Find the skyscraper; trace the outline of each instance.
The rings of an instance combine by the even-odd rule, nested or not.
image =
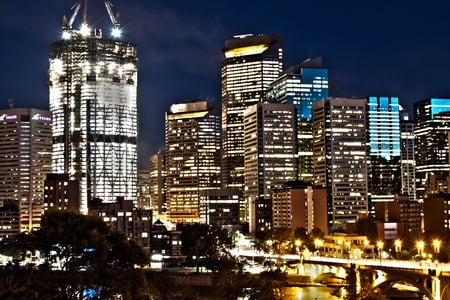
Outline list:
[[[450,99],[444,98],[430,98],[425,100],[414,103],[414,120],[415,124],[414,128],[415,142],[416,176],[416,186],[417,200],[423,200],[425,189],[425,184],[431,174],[445,178],[449,173],[449,155],[448,134],[450,130]]]
[[[150,207],[153,212],[154,218],[157,219],[159,215],[161,215],[166,212],[166,201],[165,178],[166,173],[165,170],[165,151],[161,150],[156,154],[152,155],[150,158],[150,172],[149,176],[150,184]]]
[[[222,161],[223,183],[225,187],[243,189],[244,183],[244,111],[248,107],[265,100],[265,92],[271,82],[278,78],[283,68],[282,61],[283,57],[281,36],[277,35],[266,34],[255,36],[251,35],[237,36],[233,39],[226,41],[222,56],[222,67],[221,71],[222,87],[222,148],[223,154]],[[245,221],[245,203],[242,198],[240,210],[241,221]]]
[[[180,104],[174,104],[170,106],[170,110],[166,115],[166,183],[167,217],[173,221],[192,221],[205,223],[207,219],[207,203],[200,202],[200,191],[211,190],[221,187],[220,156],[220,107],[216,102],[196,101]]]
[[[298,179],[304,181],[313,182],[312,153],[312,104],[322,99],[328,98],[328,69],[324,68],[321,56],[316,58],[308,59],[297,65],[291,67],[284,71],[278,79],[271,83],[267,92],[267,98],[280,103],[295,104],[297,111],[297,130],[298,152]]]
[[[414,150],[415,146],[414,131],[414,124],[413,120],[410,120],[408,112],[401,107],[400,108],[400,120],[401,142],[401,194],[408,196],[409,200],[416,200],[415,166],[416,164]]]
[[[328,189],[328,224],[331,231],[338,229],[345,229],[348,222],[355,222],[361,214],[367,215],[368,211],[367,164],[368,160],[367,153],[366,124],[366,99],[330,98],[313,103],[313,152],[314,174],[314,185]]]
[[[51,173],[51,155],[52,143],[51,128],[52,120],[49,111],[30,108],[12,108],[0,110],[0,181],[1,185],[0,194],[0,200],[1,204],[13,201],[17,205],[19,212],[19,228],[20,232],[29,231],[39,227],[41,217],[44,207],[44,183],[47,173]]]
[[[294,105],[286,104],[258,103],[246,109],[244,113],[244,158],[245,198],[248,204],[247,210],[251,214],[247,218],[251,225],[251,229],[262,230],[271,229],[272,223],[272,218],[271,193],[273,189],[282,187],[284,182],[297,180],[297,171],[296,110]]]
[[[394,194],[399,194],[401,190],[400,171],[401,148],[400,137],[400,117],[399,113],[400,109],[399,101],[398,97],[376,97],[372,96],[367,98],[368,130],[368,138],[370,157],[370,162],[369,187],[370,199],[372,202],[381,201],[394,201]]]
[[[137,194],[137,112],[136,104],[137,92],[137,59],[135,46],[120,39],[120,31],[118,19],[111,14],[112,8],[109,1],[104,1],[113,23],[112,36],[105,38],[101,29],[93,29],[89,27],[85,8],[80,29],[73,29],[72,24],[83,1],[78,1],[74,14],[69,21],[64,17],[61,40],[51,44],[50,53],[49,84],[50,104],[53,120],[53,155],[52,159],[53,173],[68,173],[71,180],[78,180],[80,184],[80,211],[86,214],[89,202],[93,199],[99,199],[105,202],[113,202],[119,197],[135,201]]]

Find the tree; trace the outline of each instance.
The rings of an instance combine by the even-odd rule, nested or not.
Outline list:
[[[233,243],[231,236],[229,236],[227,230],[216,226],[212,226],[205,224],[193,223],[195,224],[185,224],[182,230],[182,250],[184,254],[188,256],[188,258],[194,261],[197,268],[197,272],[199,272],[200,265],[205,265],[214,272],[215,272],[220,259],[224,257],[228,256],[228,249],[232,247]]]
[[[368,217],[364,218],[359,218],[356,222],[356,233],[360,235],[367,236],[369,240],[374,241],[376,240],[378,236],[376,224],[374,222],[372,218]]]
[[[40,229],[27,235],[21,235],[14,243],[23,253],[33,249],[39,249],[46,258],[48,263],[32,268],[27,273],[21,272],[25,269],[17,265],[10,265],[12,274],[5,269],[0,272],[11,284],[3,289],[3,294],[16,293],[16,298],[37,299],[79,299],[82,292],[92,288],[100,298],[110,298],[117,294],[126,295],[132,299],[141,299],[140,287],[144,285],[144,279],[141,270],[133,268],[135,264],[144,264],[148,263],[147,255],[139,245],[133,240],[120,233],[111,230],[100,218],[63,211],[48,211],[43,216]],[[19,295],[20,290],[14,289],[18,280],[14,274],[20,274],[21,286],[28,291],[32,291],[32,295]],[[51,266],[54,261],[58,261],[62,264],[60,269],[52,270]]]

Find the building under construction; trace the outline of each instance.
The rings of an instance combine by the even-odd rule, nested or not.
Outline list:
[[[68,173],[71,180],[77,180],[80,184],[80,211],[86,213],[91,199],[100,200],[104,202],[113,202],[119,197],[130,200],[136,201],[137,191],[137,59],[136,46],[120,39],[120,25],[117,17],[113,15],[111,2],[105,0],[105,6],[112,22],[111,36],[105,37],[101,29],[90,29],[87,20],[87,2],[79,0],[75,5],[73,15],[69,18],[63,17],[62,38],[51,45],[49,73],[50,110],[53,118],[53,148],[52,163],[53,173]],[[79,29],[74,29],[73,25],[79,11],[84,6],[83,20]]]

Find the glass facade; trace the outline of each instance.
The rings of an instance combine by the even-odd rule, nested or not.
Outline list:
[[[166,174],[166,187],[167,217],[173,221],[182,221],[207,222],[207,203],[200,202],[200,191],[221,188],[220,151],[220,108],[216,103],[201,101],[181,104],[171,105],[170,112],[166,113]]]
[[[401,183],[398,179],[401,171],[400,160],[401,156],[400,129],[400,114],[399,97],[369,97],[367,100],[368,126],[368,139],[370,155],[370,170],[369,191],[372,202],[393,200],[395,194],[401,193]]]
[[[418,200],[423,200],[425,189],[425,185],[428,178],[432,174],[445,177],[449,175],[449,157],[448,134],[450,130],[450,99],[444,98],[431,98],[418,102],[414,103],[414,125],[415,147],[416,171],[416,191]]]
[[[67,25],[63,26],[63,39],[52,44],[50,51],[49,86],[50,98],[50,108],[53,119],[53,156],[52,161],[53,173],[68,173],[71,179],[80,181],[80,212],[87,213],[88,203],[93,199],[100,199],[104,202],[113,202],[119,197],[136,202],[137,192],[137,65],[136,47],[130,43],[115,39],[104,39],[100,29],[90,30],[86,23],[80,30],[71,29]]]
[[[408,195],[410,200],[416,200],[415,175],[415,164],[416,166],[414,148],[415,143],[414,136],[414,123],[411,119],[410,121],[408,112],[401,107],[400,112],[400,120],[401,142],[401,194]]]
[[[328,188],[328,222],[330,230],[345,229],[348,222],[355,222],[360,214],[367,215],[368,211],[368,191],[367,187],[368,177],[367,163],[366,110],[366,99],[329,98],[329,99],[319,101],[313,104],[313,146],[314,184],[318,187]]]
[[[272,83],[267,91],[267,98],[271,101],[275,101],[280,103],[295,104],[297,113],[298,168],[298,178],[303,181],[312,182],[313,178],[312,159],[312,104],[317,101],[328,98],[328,69],[323,68],[322,57],[315,57],[317,58],[308,59],[299,64],[289,68],[275,81]]]
[[[225,187],[243,189],[244,185],[244,112],[247,107],[265,101],[265,92],[271,82],[278,78],[282,70],[282,40],[280,35],[268,35],[240,36],[226,42],[223,50],[221,75],[222,83],[222,171],[223,183]],[[241,221],[245,221],[245,200],[241,199],[240,215]]]

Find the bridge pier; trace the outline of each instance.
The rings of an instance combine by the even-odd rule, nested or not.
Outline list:
[[[435,300],[450,300],[450,279],[449,277],[439,276],[440,277],[436,277],[437,281],[435,286],[433,286],[433,294],[435,298]],[[438,291],[440,292],[438,294],[437,290]]]

